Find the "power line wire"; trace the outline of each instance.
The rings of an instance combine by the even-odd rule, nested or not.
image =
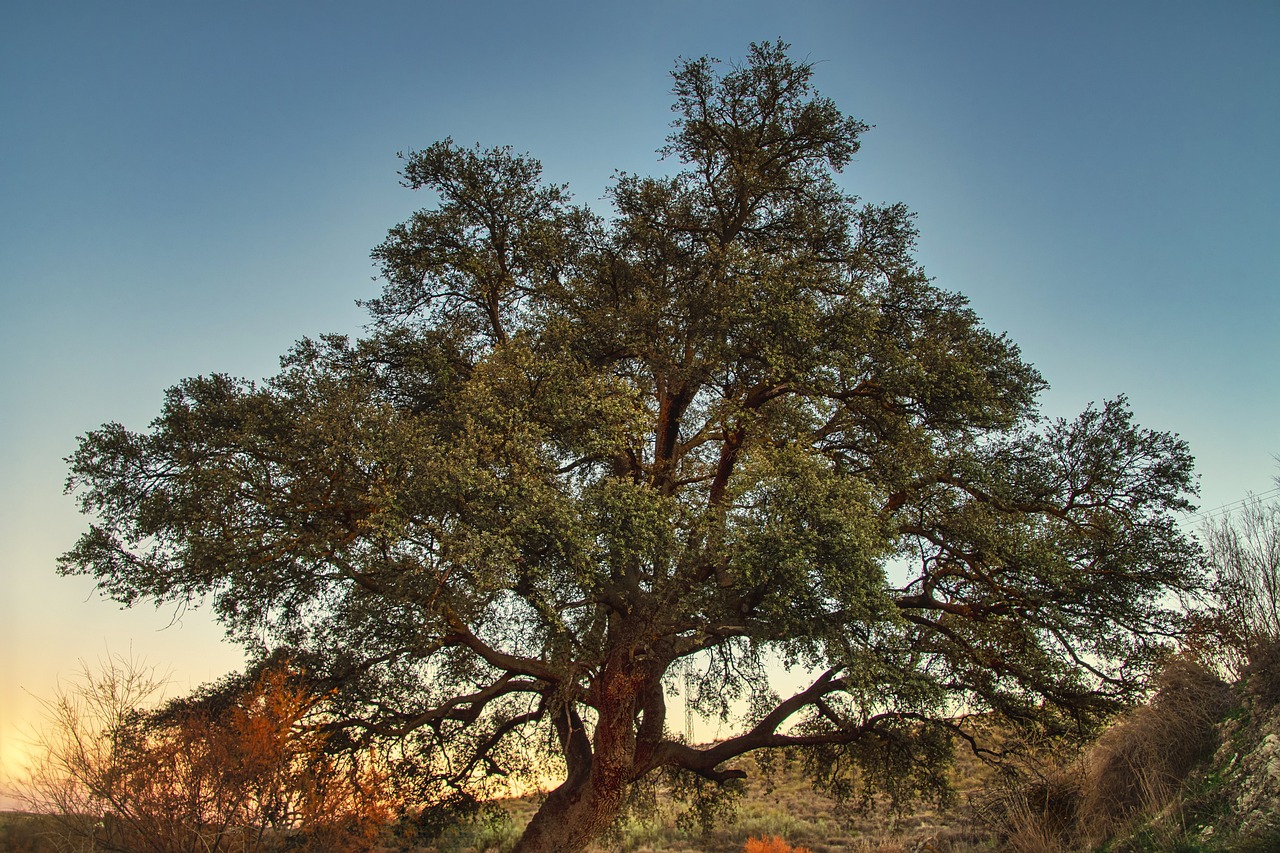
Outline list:
[[[1252,493],[1243,498],[1209,509],[1205,509],[1192,513],[1187,513],[1190,518],[1208,520],[1228,514],[1255,500],[1263,500],[1280,495],[1280,485],[1260,493]]]

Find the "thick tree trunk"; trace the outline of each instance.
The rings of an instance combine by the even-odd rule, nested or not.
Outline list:
[[[530,822],[512,853],[581,853],[609,827],[617,817],[625,800],[627,784],[594,784],[588,779],[572,787],[561,786],[551,793]]]
[[[514,849],[514,853],[579,853],[608,829],[621,812],[636,771],[637,743],[636,723],[638,704],[646,685],[660,689],[660,668],[638,664],[632,654],[619,654],[606,664],[593,689],[598,714],[594,734],[588,744],[581,722],[570,708],[557,723],[568,766],[567,780],[551,793],[531,821]],[[661,731],[661,712],[645,704],[645,713],[656,718],[647,721]]]

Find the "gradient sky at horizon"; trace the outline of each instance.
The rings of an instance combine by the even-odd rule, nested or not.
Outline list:
[[[158,411],[163,390],[186,376],[215,372],[262,378],[296,338],[333,331],[357,334],[365,316],[353,300],[377,295],[368,251],[424,200],[398,186],[396,154],[451,136],[460,143],[507,144],[542,159],[546,176],[600,209],[614,170],[654,174],[674,167],[656,158],[671,119],[669,72],[678,56],[742,57],[749,42],[782,38],[816,65],[816,85],[847,112],[875,125],[841,183],[870,202],[902,201],[918,213],[921,260],[941,286],[964,293],[992,329],[1007,331],[1049,380],[1045,412],[1068,417],[1092,402],[1127,393],[1141,424],[1182,434],[1197,457],[1206,509],[1274,488],[1280,414],[1280,50],[1280,4],[1260,2],[857,2],[474,3],[370,2],[100,3],[14,0],[0,16],[0,568],[0,772],[22,752],[23,731],[60,678],[108,653],[131,653],[172,672],[179,692],[222,674],[241,660],[202,611],[120,610],[79,578],[58,578],[53,565],[85,524],[61,486],[76,436],[110,420],[141,430]]]

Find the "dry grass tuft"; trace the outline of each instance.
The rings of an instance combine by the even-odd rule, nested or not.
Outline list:
[[[1091,846],[1116,837],[1143,819],[1158,815],[1175,819],[1187,778],[1198,765],[1212,756],[1218,742],[1217,724],[1234,703],[1230,687],[1205,667],[1187,658],[1173,660],[1156,680],[1157,691],[1150,704],[1135,709],[1108,730],[1074,764],[1043,769],[1036,778],[976,799],[973,806],[980,819],[994,829],[1015,853],[1058,853]]]
[[[973,810],[980,820],[993,829],[1012,853],[1064,853],[1077,835],[1081,822],[1081,809],[1084,787],[1083,764],[1041,768],[1032,779],[984,793],[972,800]]]
[[[1218,743],[1215,725],[1232,705],[1230,687],[1202,666],[1186,659],[1176,659],[1160,675],[1157,692],[1150,705],[1142,706],[1104,734],[1088,752],[1085,785],[1081,805],[1081,821],[1096,834],[1109,835],[1139,815],[1158,813],[1178,798],[1187,777],[1197,764],[1211,756]]]

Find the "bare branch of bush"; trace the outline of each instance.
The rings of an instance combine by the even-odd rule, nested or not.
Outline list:
[[[1216,577],[1218,602],[1225,619],[1224,623],[1244,652],[1260,641],[1280,638],[1280,502],[1266,503],[1252,495],[1240,510],[1205,525],[1203,533],[1207,554]]]
[[[268,669],[224,704],[178,701],[158,710],[165,683],[155,670],[128,659],[114,656],[95,671],[85,665],[78,677],[44,704],[49,715],[25,789],[32,807],[57,819],[59,848],[158,853],[185,851],[256,853],[302,842],[320,850],[351,851],[369,850],[387,818],[384,779],[366,756],[328,753],[325,736],[311,724],[320,703],[287,668]]]

